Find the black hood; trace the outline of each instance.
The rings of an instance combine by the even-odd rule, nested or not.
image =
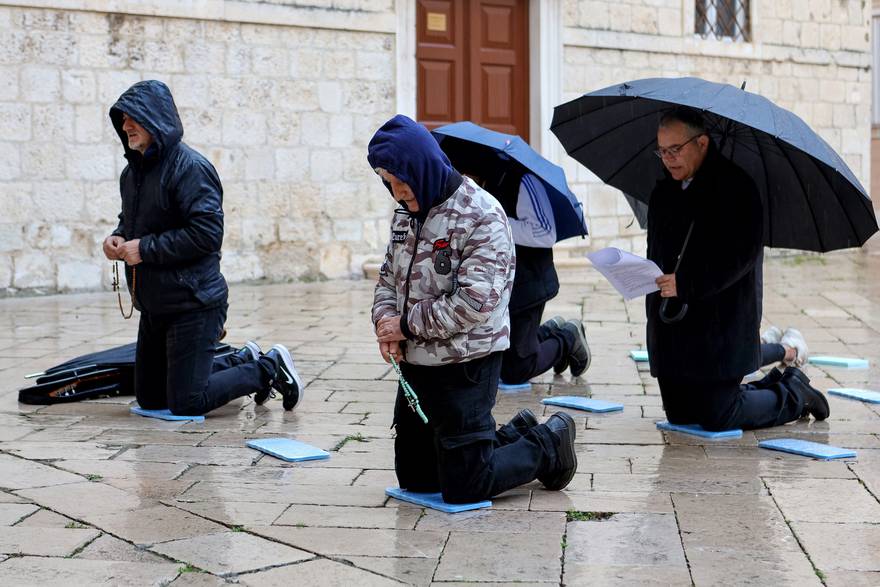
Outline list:
[[[128,156],[137,152],[129,149],[127,137],[122,128],[124,113],[133,119],[152,135],[154,143],[160,156],[181,141],[183,134],[183,126],[169,88],[161,81],[147,80],[136,83],[123,93],[111,108],[109,114],[114,127]]]

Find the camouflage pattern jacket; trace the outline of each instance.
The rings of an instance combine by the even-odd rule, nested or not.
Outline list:
[[[437,365],[472,360],[509,347],[510,322],[507,309],[514,278],[515,255],[511,232],[505,213],[495,198],[475,185],[470,179],[465,179],[451,197],[431,208],[423,224],[398,210],[392,223],[391,237],[374,295],[372,318],[374,325],[383,317],[405,315],[410,338],[400,344],[406,361],[418,365]]]

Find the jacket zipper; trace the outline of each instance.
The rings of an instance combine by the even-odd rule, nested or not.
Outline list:
[[[413,267],[415,258],[417,254],[419,244],[420,234],[423,224],[416,219],[412,219],[412,221],[417,223],[413,253],[411,257],[407,273],[405,287],[405,295],[402,313],[403,316],[407,316],[408,303],[409,299],[411,271]]]
[[[140,201],[142,196],[141,192],[144,175],[143,170],[137,167],[132,170],[135,172],[135,181],[136,187],[135,196],[135,200],[132,207],[132,217],[131,221],[132,231],[135,234],[136,230],[137,215]],[[137,298],[138,304],[142,309],[144,307],[138,291],[134,291],[133,295]],[[135,271],[134,267],[132,267],[132,271]]]

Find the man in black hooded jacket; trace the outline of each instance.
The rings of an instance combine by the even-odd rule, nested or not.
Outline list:
[[[658,154],[668,174],[652,191],[648,212],[648,256],[666,273],[656,280],[661,291],[646,296],[647,338],[651,374],[657,378],[668,421],[677,424],[698,424],[709,430],[750,429],[780,425],[810,415],[821,421],[829,416],[829,405],[822,393],[811,386],[805,373],[791,365],[782,372],[774,368],[762,381],[742,385],[744,375],[754,372],[762,362],[759,341],[760,311],[757,274],[760,270],[764,216],[760,195],[754,181],[739,167],[721,155],[709,135],[701,113],[681,106],[663,115],[657,132]],[[682,319],[674,320],[683,302],[689,306]],[[663,299],[669,299],[667,311],[662,310]]]
[[[120,177],[122,207],[117,228],[102,244],[107,259],[125,261],[128,287],[140,317],[135,366],[135,394],[142,409],[168,409],[176,415],[201,415],[245,395],[254,394],[258,405],[268,400],[273,388],[282,394],[285,409],[292,409],[301,396],[303,387],[288,349],[279,344],[263,355],[252,342],[223,364],[214,366],[214,347],[222,335],[227,311],[228,288],[220,269],[220,252],[223,235],[222,187],[215,169],[206,158],[182,142],[183,127],[170,91],[164,83],[152,80],[138,82],[124,92],[110,110],[110,119],[121,140],[128,163]]]

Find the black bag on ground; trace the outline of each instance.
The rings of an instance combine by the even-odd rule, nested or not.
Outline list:
[[[134,395],[134,370],[136,342],[81,356],[50,368],[43,373],[27,376],[27,378],[36,378],[35,385],[20,390],[18,401],[25,404],[42,405],[73,402],[88,399],[126,395]],[[215,349],[216,356],[221,357],[236,351],[231,346],[220,343]]]

